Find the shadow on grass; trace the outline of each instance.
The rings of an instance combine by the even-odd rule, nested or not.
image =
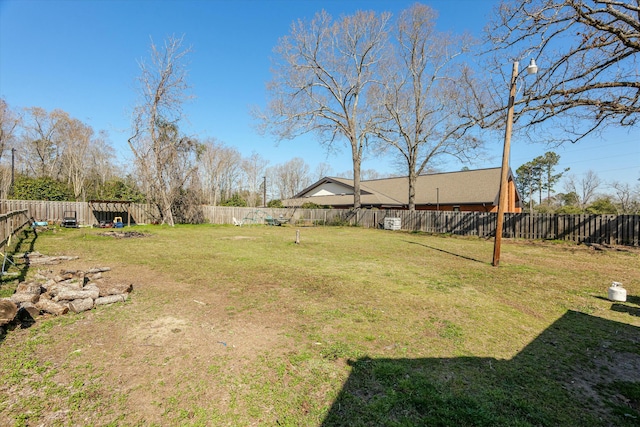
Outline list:
[[[5,263],[5,270],[12,266],[19,271],[17,275],[3,275],[0,279],[0,289],[12,283],[16,282],[24,281],[28,272],[29,268],[28,262],[21,264],[14,259],[14,255],[20,253],[25,253],[34,251],[36,241],[38,236],[36,231],[31,228],[25,228],[17,234],[18,237],[14,247],[11,251],[6,253],[8,259]]]
[[[31,228],[25,228],[17,234],[18,237],[15,246],[11,251],[6,253],[7,259],[2,261],[5,261],[4,269],[9,271],[9,268],[18,270],[17,274],[9,274],[0,276],[0,291],[7,289],[11,289],[16,284],[25,280],[29,269],[29,263],[19,264],[13,254],[20,253],[30,252],[34,250],[37,237],[37,232]],[[23,328],[27,328],[34,324],[35,320],[25,311],[21,310],[13,321],[6,325],[0,326],[0,346],[4,340],[7,332],[13,330],[18,327]]]
[[[640,306],[640,297],[638,296],[631,295],[627,295],[627,302]]]
[[[612,300],[609,299],[609,298],[597,295],[592,296],[597,299],[599,299],[605,301],[613,302],[619,305],[623,305],[634,304],[638,306],[640,306],[640,298],[637,297],[632,295],[627,295],[627,300],[624,302],[620,301],[620,302]],[[632,307],[628,307],[632,309],[634,308]],[[619,310],[614,310],[617,311],[621,311]],[[613,311],[613,306],[612,309]]]
[[[420,243],[411,241],[407,241],[408,243],[418,245],[434,250],[458,257],[468,260],[485,264],[488,262],[462,255],[451,252],[445,250]]]
[[[0,347],[1,347],[8,332],[12,331],[16,329],[25,329],[29,328],[34,325],[36,321],[27,310],[18,310],[16,317],[13,321],[0,327]]]
[[[633,316],[640,317],[640,308],[636,307],[631,307],[625,304],[619,303],[614,303],[611,308],[612,311],[620,312],[622,313],[626,313]]]
[[[407,359],[374,359],[366,358],[350,361],[351,373],[321,426],[572,426],[580,425],[599,426],[637,426],[640,419],[640,331],[638,327],[569,311],[510,360],[474,357]]]

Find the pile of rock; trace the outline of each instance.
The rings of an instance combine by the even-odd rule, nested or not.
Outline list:
[[[29,281],[18,284],[16,291],[10,298],[0,300],[0,325],[10,322],[21,311],[27,312],[33,319],[41,313],[49,313],[55,315],[63,315],[70,311],[77,313],[91,309],[96,306],[126,301],[133,288],[132,284],[116,284],[103,277],[103,273],[112,270],[108,267],[97,267],[86,271],[74,270],[62,270],[57,274],[50,272],[39,272]]]

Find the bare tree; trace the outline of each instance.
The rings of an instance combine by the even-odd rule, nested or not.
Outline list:
[[[100,131],[89,148],[88,165],[92,178],[93,176],[97,185],[105,185],[109,179],[113,178],[118,172],[116,167],[113,162],[115,155],[115,151],[113,147],[108,141],[108,136],[106,132]]]
[[[617,200],[617,206],[618,204],[620,214],[636,214],[640,213],[640,184],[638,184],[634,187],[629,184],[615,181],[608,185],[614,191],[614,195]]]
[[[332,173],[333,169],[331,165],[329,163],[325,162],[320,162],[316,167],[314,171],[313,177],[315,180],[319,180],[327,176]]]
[[[387,175],[382,173],[375,169],[364,169],[362,172],[362,179],[367,181],[369,180],[373,180],[385,178]]]
[[[373,12],[360,11],[333,21],[329,14],[322,10],[309,22],[299,21],[293,24],[290,35],[282,38],[275,49],[277,60],[273,66],[273,80],[266,86],[270,99],[265,112],[256,112],[263,131],[270,132],[279,139],[292,139],[301,134],[313,132],[317,135],[321,143],[329,147],[341,139],[347,139],[351,149],[354,179],[354,209],[360,209],[360,171],[363,154],[377,118],[372,112],[366,94],[369,87],[376,84],[387,48],[387,29],[390,15],[386,13],[378,15]]]
[[[242,171],[241,167],[242,161],[242,157],[239,151],[234,148],[227,148],[222,154],[219,184],[221,200],[231,198],[234,193],[240,188],[242,177]]]
[[[247,202],[249,206],[254,207],[258,206],[260,200],[262,200],[262,195],[260,189],[266,172],[266,168],[269,162],[257,153],[253,153],[250,157],[243,160],[241,166],[244,176],[243,189],[247,192],[248,198]]]
[[[373,87],[372,92],[382,91],[375,97],[380,100],[378,111],[381,117],[389,119],[378,128],[377,136],[383,141],[384,146],[393,147],[403,163],[409,178],[408,200],[409,210],[415,210],[415,186],[417,177],[442,156],[452,156],[461,160],[469,159],[480,144],[480,140],[466,131],[476,122],[460,112],[471,102],[467,97],[469,92],[464,89],[466,67],[459,61],[459,57],[470,49],[472,42],[468,37],[459,37],[438,32],[435,28],[436,11],[425,5],[416,4],[400,14],[396,27],[397,48],[395,57],[384,79],[384,88]]]
[[[291,198],[296,194],[310,185],[309,167],[302,158],[296,157],[285,163],[272,168],[271,175],[273,185],[278,190],[278,199],[287,199]]]
[[[14,149],[15,142],[17,131],[20,125],[21,119],[20,115],[10,109],[9,105],[5,101],[4,99],[0,98],[0,159],[1,161],[6,149]],[[0,195],[5,198],[7,194],[11,191],[13,172],[10,167],[2,167],[0,170]]]
[[[600,179],[595,172],[588,170],[580,179],[573,174],[568,176],[564,186],[566,192],[575,194],[576,199],[580,209],[584,210],[591,201],[596,196],[596,192],[602,183]]]
[[[148,196],[159,208],[162,222],[174,226],[173,206],[180,195],[180,191],[195,171],[194,159],[198,146],[193,140],[183,135],[178,125],[182,117],[182,104],[188,100],[185,60],[191,49],[183,48],[183,38],[170,37],[165,41],[164,46],[158,47],[151,41],[150,63],[140,62],[141,75],[138,79],[141,101],[134,111],[133,122],[133,135],[127,140],[134,156],[139,176],[148,191]]]
[[[61,171],[61,160],[65,147],[66,142],[62,135],[64,126],[71,120],[68,114],[61,110],[54,110],[50,113],[39,107],[32,107],[26,109],[23,121],[22,147],[28,160],[28,164],[32,172],[38,177],[46,177],[59,179]]]
[[[640,49],[640,0],[504,0],[496,10],[494,21],[488,26],[487,37],[496,52],[496,65],[504,70],[504,58],[535,58],[540,66],[535,86],[516,102],[516,119],[523,125],[533,126],[543,124],[549,130],[553,124],[567,132],[560,139],[574,142],[595,131],[609,125],[622,126],[637,126],[640,110],[640,80],[638,76],[638,53]],[[484,106],[485,126],[503,123],[504,107],[498,103]],[[505,92],[501,86],[497,93]],[[504,75],[502,81],[510,81]]]
[[[11,110],[9,106],[4,99],[0,98],[0,160],[1,160],[7,148],[12,148],[16,133],[21,121],[20,115]]]
[[[208,201],[210,205],[218,205],[224,199],[230,198],[234,191],[238,189],[241,170],[242,157],[238,150],[213,139],[203,140],[203,151],[200,157],[199,166],[199,172],[203,193],[203,199]]]
[[[76,201],[80,200],[85,190],[85,182],[91,169],[87,167],[90,162],[91,146],[94,142],[93,138],[94,134],[93,129],[89,126],[76,119],[70,118],[62,123],[60,129],[61,138],[65,140],[65,149],[61,156],[63,172],[66,175],[67,181],[71,186]]]

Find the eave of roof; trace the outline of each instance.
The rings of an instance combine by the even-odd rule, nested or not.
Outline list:
[[[323,178],[301,191],[295,195],[294,195],[292,199],[295,199],[303,197],[312,190],[322,185],[329,183],[335,183],[339,185],[342,185],[348,188],[350,192],[354,192],[353,180],[344,179],[344,178],[327,177],[323,177]]]
[[[458,205],[481,204],[496,204],[500,185],[500,168],[483,169],[430,174],[417,177],[415,205],[444,204]],[[408,177],[395,177],[382,179],[361,181],[361,204],[366,205],[381,205],[404,206],[408,204]],[[326,196],[304,197],[312,190],[326,183],[332,183],[344,186],[353,192],[353,179],[330,177],[325,177],[294,196],[293,200],[301,199],[323,205],[346,205],[345,198],[353,199],[353,194]],[[510,178],[513,178],[510,170]]]

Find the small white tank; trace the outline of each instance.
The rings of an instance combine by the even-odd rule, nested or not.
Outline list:
[[[618,282],[612,282],[611,286],[608,290],[608,299],[613,301],[626,302],[626,290],[622,287],[622,283]]]

